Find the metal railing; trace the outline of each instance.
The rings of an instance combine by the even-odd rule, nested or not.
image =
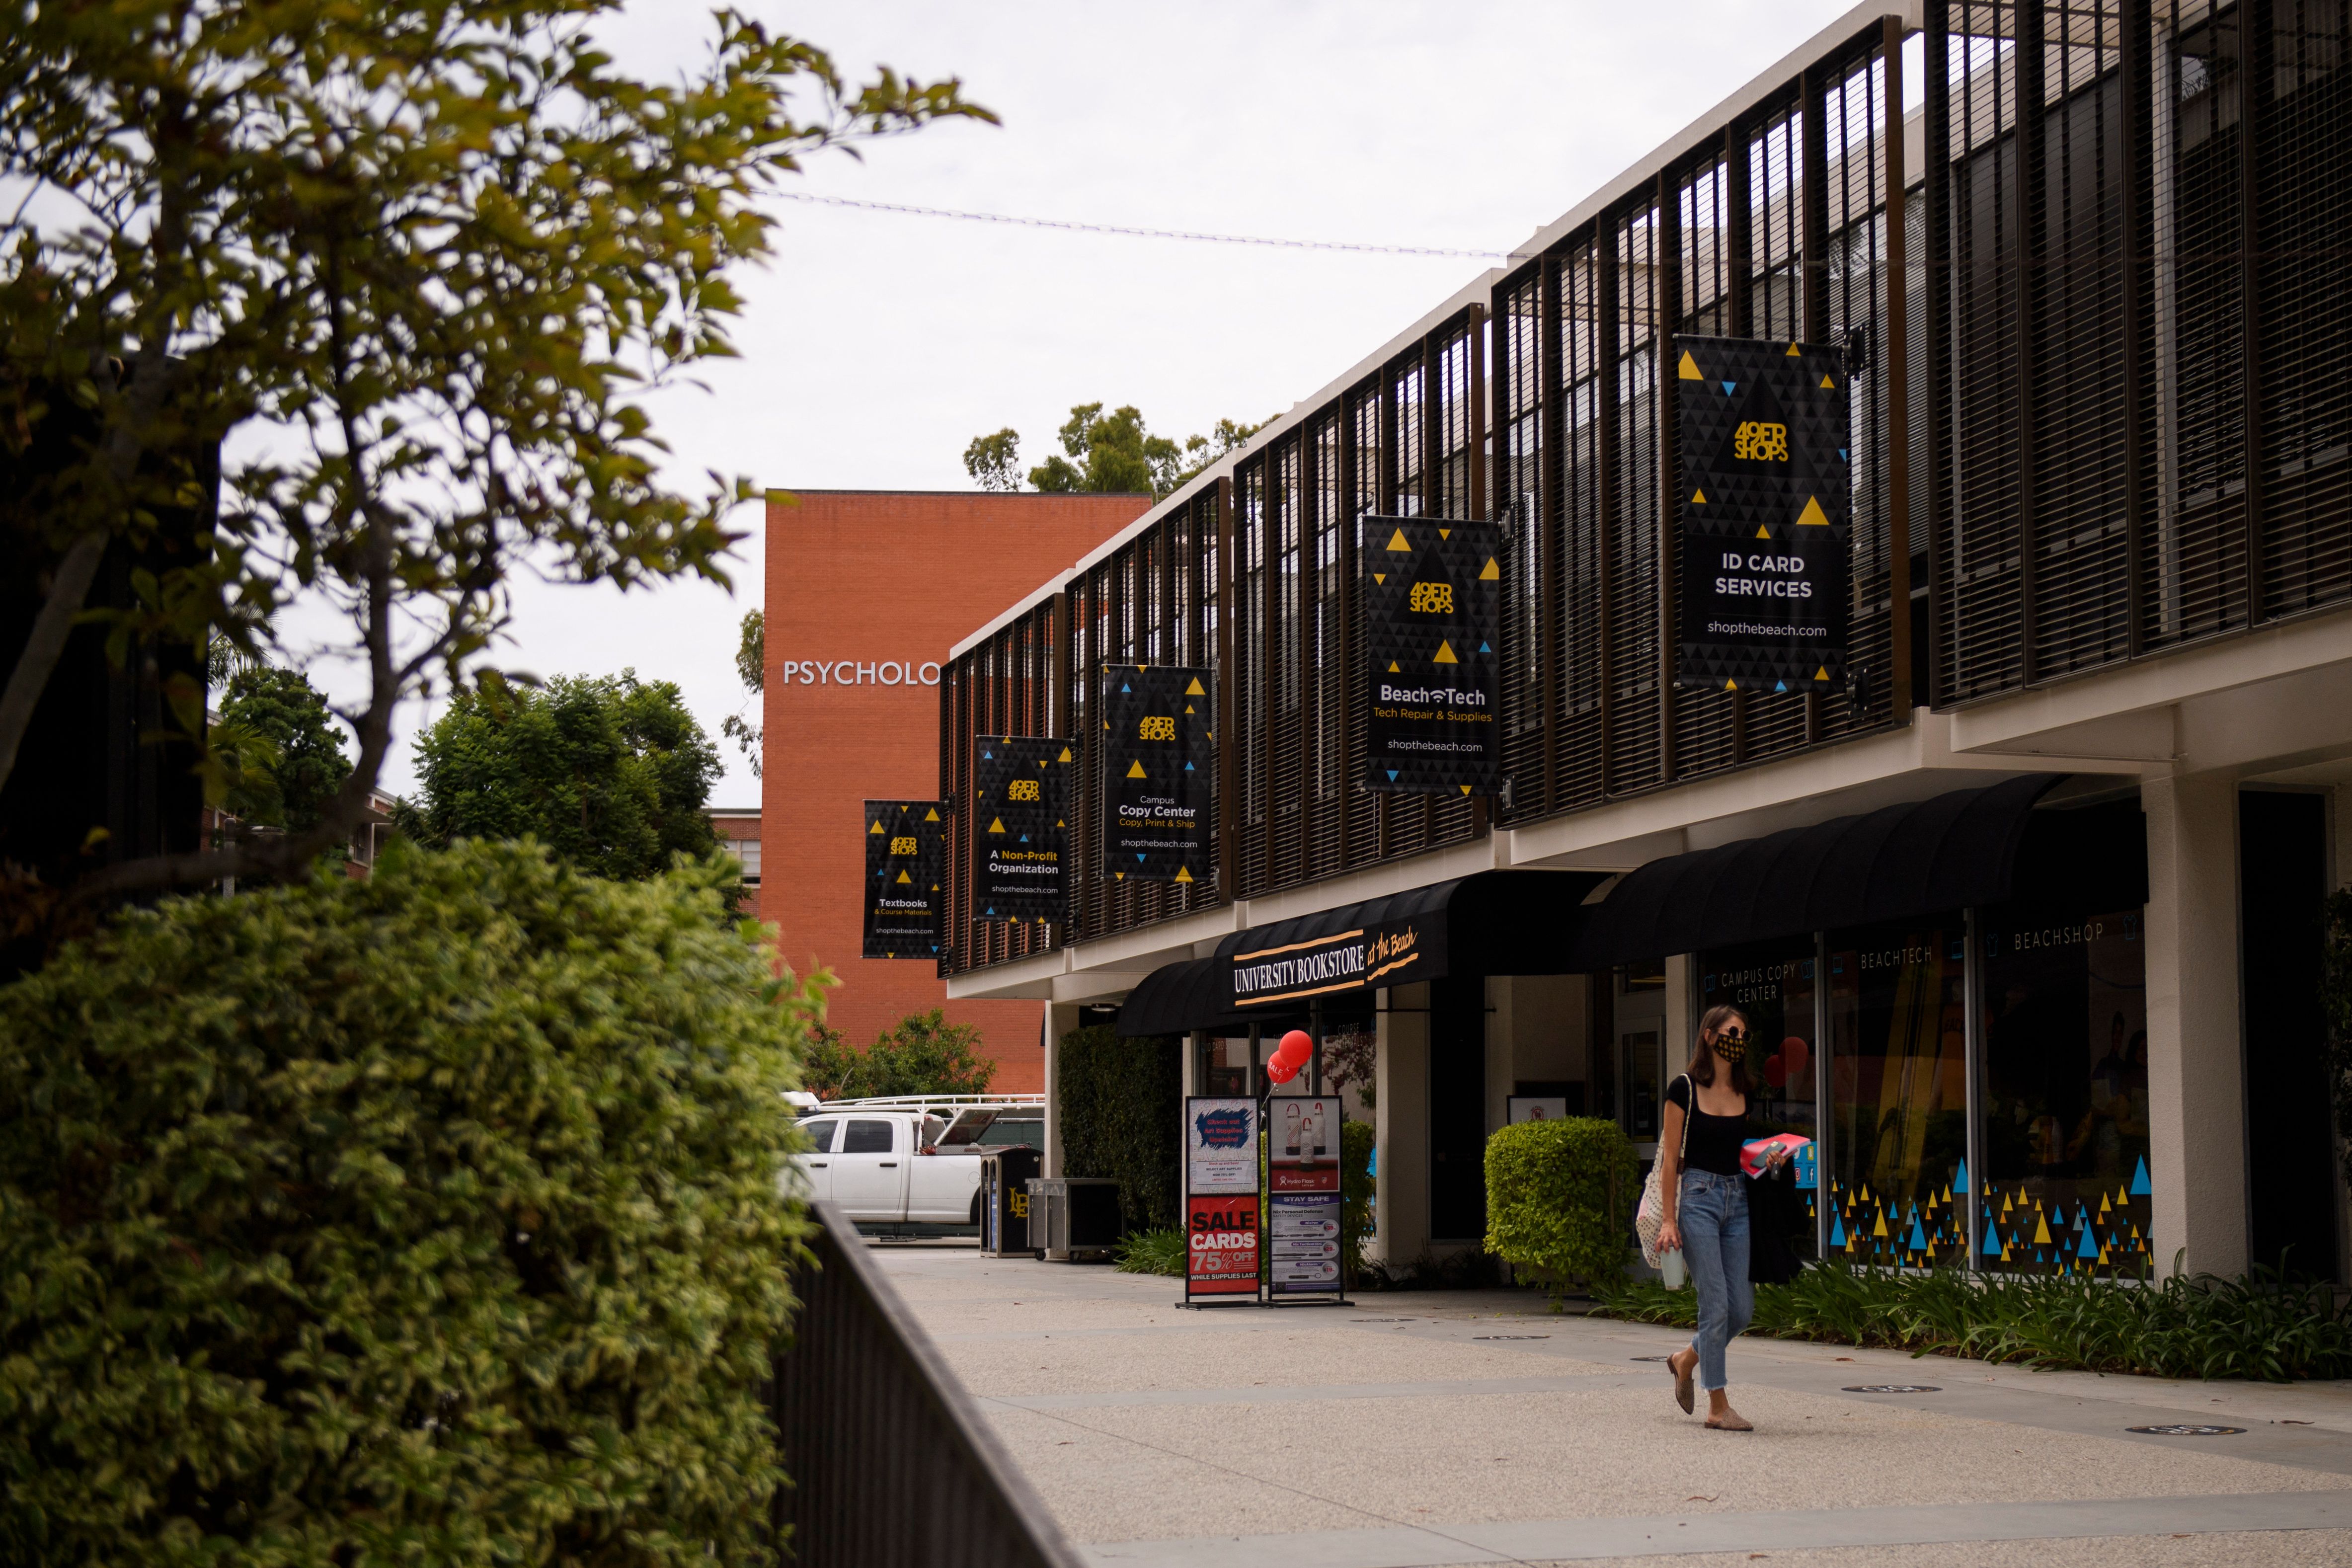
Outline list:
[[[1078,1568],[1079,1559],[913,1316],[872,1259],[854,1226],[828,1202],[809,1205],[817,1228],[808,1246],[814,1263],[795,1274],[799,1306],[791,1343],[776,1357],[772,1405],[790,1482],[777,1493],[772,1518],[792,1561],[806,1568],[871,1568],[882,1564],[953,1564],[967,1568]]]

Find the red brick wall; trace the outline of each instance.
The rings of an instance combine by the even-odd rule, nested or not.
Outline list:
[[[794,505],[772,497],[767,510],[761,916],[778,928],[779,952],[800,972],[820,963],[838,975],[828,1018],[854,1045],[866,1045],[902,1016],[935,1007],[982,1030],[985,1052],[1000,1064],[992,1087],[1009,1092],[1042,1091],[1041,1002],[946,1002],[945,984],[929,963],[860,959],[864,865],[861,805],[867,798],[933,798],[939,794],[939,687],[917,683],[840,685],[782,678],[785,661],[864,664],[945,662],[950,648],[1148,510],[1149,497],[801,491]]]

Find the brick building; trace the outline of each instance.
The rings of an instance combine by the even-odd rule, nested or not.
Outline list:
[[[907,1014],[944,1006],[952,1020],[979,1026],[986,1052],[1001,1063],[992,1087],[1013,1092],[1042,1089],[1042,1003],[1030,1000],[948,1001],[945,984],[929,963],[861,959],[864,799],[935,797],[940,790],[939,669],[952,646],[1045,576],[1061,572],[1150,508],[1150,496],[800,490],[771,492],[767,509],[765,734],[761,842],[779,874],[775,890],[761,889],[761,916],[779,927],[778,950],[797,971],[822,963],[839,977],[828,1016],[852,1043],[864,1046]]]

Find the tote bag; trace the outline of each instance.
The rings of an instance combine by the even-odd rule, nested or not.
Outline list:
[[[1635,1228],[1645,1263],[1652,1268],[1660,1268],[1661,1258],[1657,1239],[1663,1225],[1662,1159],[1654,1162],[1637,1207]],[[1678,1173],[1685,1166],[1692,1111],[1696,1105],[1695,1083],[1689,1088],[1690,1104],[1685,1110],[1685,1122],[1677,1160]],[[1683,1074],[1678,1080],[1689,1085],[1689,1074]]]

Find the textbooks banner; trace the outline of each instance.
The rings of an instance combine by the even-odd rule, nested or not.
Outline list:
[[[1068,742],[1045,738],[984,736],[975,738],[975,795],[971,818],[975,865],[973,918],[981,920],[1060,921],[1066,919],[1066,870],[1068,862],[1066,805],[1071,751]]]
[[[866,896],[862,956],[868,959],[915,959],[936,961],[939,953],[945,850],[944,823],[938,801],[870,801],[864,802]]]
[[[1366,785],[1372,790],[1469,795],[1495,794],[1499,790],[1499,532],[1493,522],[1375,516],[1363,519],[1362,550],[1369,710],[1362,716],[1367,758]]]
[[[1210,670],[1202,668],[1118,665],[1102,670],[1104,864],[1116,881],[1130,878],[1188,883],[1205,879],[1212,866],[1213,692]]]
[[[1677,336],[1681,478],[1678,683],[1726,689],[1830,690],[1844,684],[1849,597],[1850,446],[1845,367],[1839,350],[1791,342]]]

